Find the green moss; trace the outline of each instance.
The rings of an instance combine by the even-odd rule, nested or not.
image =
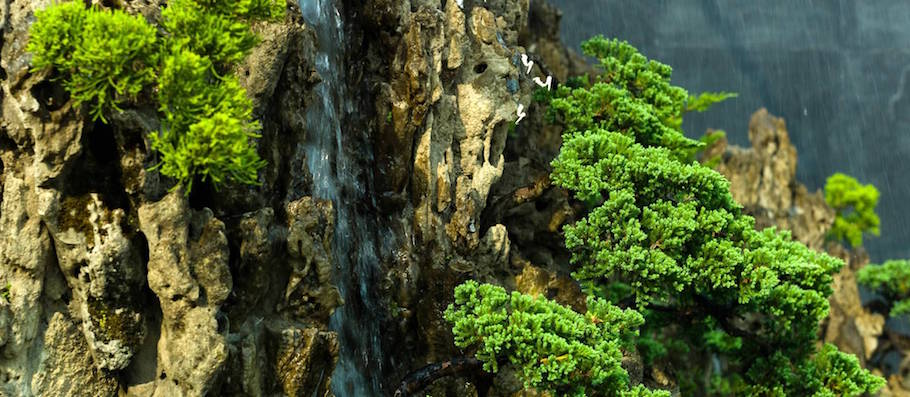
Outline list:
[[[90,194],[85,194],[80,196],[68,196],[63,198],[60,205],[60,210],[58,214],[58,223],[61,231],[72,229],[85,236],[86,244],[94,245],[94,230],[93,226],[89,220],[88,211],[88,207],[92,201]]]
[[[141,91],[156,92],[163,125],[162,131],[150,135],[152,147],[161,154],[158,168],[162,174],[173,178],[189,193],[196,178],[212,182],[216,188],[229,180],[247,184],[257,184],[257,172],[265,165],[250,142],[259,136],[260,124],[252,119],[252,103],[232,72],[235,65],[243,60],[259,40],[249,27],[252,20],[283,17],[286,5],[283,0],[171,0],[161,15],[161,30],[142,19],[119,10],[86,9],[80,1],[53,5],[37,12],[28,47],[35,70],[54,68],[62,75],[63,84],[77,103],[90,103],[93,117],[105,121],[104,114],[119,110],[123,102],[136,100]]]
[[[111,308],[107,303],[101,300],[93,299],[89,299],[87,304],[90,318],[97,338],[102,341],[107,342],[115,340],[120,340],[125,346],[138,346],[143,341],[140,339],[141,333],[141,323],[137,321],[130,310],[126,309],[119,310]]]

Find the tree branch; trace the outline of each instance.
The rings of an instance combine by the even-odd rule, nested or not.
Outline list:
[[[473,357],[458,357],[441,363],[434,363],[414,371],[405,377],[393,396],[398,397],[410,397],[415,396],[440,378],[451,376],[470,378],[475,386],[479,397],[485,397],[492,383],[492,375],[484,371],[482,362]]]

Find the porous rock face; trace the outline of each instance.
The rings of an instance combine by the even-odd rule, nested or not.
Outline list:
[[[561,129],[543,124],[542,114],[529,95],[537,87],[532,78],[552,75],[555,81],[580,72],[584,61],[558,43],[559,12],[540,1],[514,0],[461,1],[396,0],[344,5],[352,43],[363,43],[349,50],[350,75],[360,77],[350,82],[363,117],[352,122],[356,128],[375,132],[370,137],[377,165],[372,172],[378,211],[395,238],[391,248],[380,255],[384,280],[380,288],[389,308],[384,344],[392,346],[386,378],[395,380],[424,365],[467,354],[454,348],[449,324],[442,313],[452,300],[454,286],[469,278],[554,297],[568,304],[585,304],[577,286],[556,263],[568,264],[560,236],[561,226],[573,218],[566,192],[549,185],[549,163],[559,148]],[[434,395],[471,395],[464,382],[437,381],[427,393]],[[494,394],[509,395],[520,390],[520,385],[500,375],[494,383]],[[520,55],[526,54],[536,63],[529,74]],[[528,115],[516,126],[518,104]]]
[[[95,122],[70,99],[51,71],[30,72],[30,55],[24,52],[34,12],[53,1],[0,1],[0,24],[3,28],[0,102],[0,395],[106,396],[328,395],[341,341],[327,326],[334,309],[345,303],[334,286],[336,262],[331,251],[336,210],[331,202],[315,199],[303,147],[315,131],[308,127],[304,109],[315,100],[313,88],[322,81],[315,67],[318,39],[292,0],[285,21],[254,23],[263,41],[236,71],[263,126],[258,153],[269,164],[260,172],[260,186],[226,185],[217,190],[198,180],[189,196],[151,168],[157,161],[146,136],[160,127],[152,92],[122,112],[106,115],[111,124]],[[559,230],[573,216],[567,195],[547,182],[549,162],[558,149],[560,130],[544,125],[531,100],[532,78],[552,74],[556,82],[583,71],[583,60],[558,44],[558,11],[537,0],[438,1],[428,0],[382,1],[336,3],[345,20],[346,88],[352,108],[342,121],[343,131],[363,131],[373,155],[357,160],[374,201],[359,204],[376,214],[383,236],[377,267],[382,280],[373,287],[382,309],[384,358],[383,387],[387,393],[405,374],[425,364],[465,354],[456,350],[442,313],[458,283],[470,277],[546,295],[583,309],[584,301],[576,284],[565,273]],[[155,22],[165,1],[97,2],[103,7],[114,4]],[[472,393],[464,382],[440,382],[435,392]],[[521,389],[519,384],[500,379],[496,395],[508,395]],[[509,135],[520,103],[529,116]],[[520,59],[526,52],[537,65],[528,75]]]
[[[0,396],[79,396],[326,395],[337,355],[337,340],[326,324],[331,313],[341,302],[330,281],[333,214],[331,204],[309,198],[308,173],[297,148],[309,133],[301,111],[312,99],[312,87],[320,81],[313,64],[315,35],[304,23],[292,1],[285,21],[256,23],[263,42],[238,70],[264,125],[259,153],[268,161],[260,187],[229,186],[217,193],[204,183],[189,196],[149,168],[157,161],[148,148],[147,134],[159,128],[155,104],[145,100],[109,117],[110,125],[92,121],[70,98],[49,72],[30,72],[30,55],[24,52],[35,10],[48,6],[52,1],[7,1],[0,4],[0,24],[3,28],[0,94],[2,121],[0,125],[0,360]],[[123,2],[126,9],[154,21],[164,1]]]
[[[734,199],[744,207],[747,213],[755,217],[757,229],[773,226],[791,231],[795,239],[817,250],[824,248],[826,234],[834,222],[834,211],[826,205],[823,194],[819,192],[809,193],[805,186],[796,181],[797,153],[789,138],[784,120],[769,114],[766,109],[759,109],[750,119],[748,136],[752,144],[751,148],[730,147],[724,138],[707,148],[702,156],[706,159],[721,158],[715,168],[730,181],[730,189]]]

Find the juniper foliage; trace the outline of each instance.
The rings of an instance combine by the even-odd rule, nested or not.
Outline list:
[[[37,22],[33,25],[27,49],[34,54],[33,64],[36,69],[54,67],[67,76],[63,84],[77,104],[90,103],[92,118],[105,120],[102,113],[108,109],[119,111],[124,99],[135,99],[139,92],[153,84],[155,79],[154,66],[158,59],[156,30],[143,19],[118,10],[107,12],[86,9],[78,1],[50,7],[36,12]]]
[[[862,245],[863,234],[868,232],[878,237],[880,220],[875,211],[879,198],[879,192],[872,184],[864,185],[860,184],[855,178],[841,173],[835,173],[827,179],[825,187],[825,199],[828,205],[835,209],[836,213],[835,221],[829,233],[835,239],[847,241],[853,247],[858,247]]]
[[[468,281],[455,288],[455,303],[446,310],[445,318],[454,324],[455,344],[460,347],[479,346],[475,356],[484,363],[484,370],[497,372],[501,363],[508,363],[518,369],[526,387],[554,392],[558,395],[584,396],[588,394],[634,396],[670,396],[666,392],[653,393],[643,388],[630,388],[628,374],[621,366],[623,348],[629,349],[643,319],[635,310],[623,310],[603,300],[591,297],[587,300],[587,313],[581,314],[542,297],[534,297],[516,292],[508,293],[501,287]]]
[[[855,357],[839,352],[832,345],[815,349],[818,324],[827,314],[833,276],[844,263],[792,240],[790,232],[773,229],[755,230],[755,222],[732,197],[727,180],[720,173],[694,161],[692,154],[706,145],[686,137],[681,128],[683,114],[730,95],[722,94],[691,98],[684,89],[671,85],[671,67],[646,58],[626,42],[596,37],[582,45],[586,54],[600,59],[602,75],[576,80],[537,100],[549,101],[548,119],[564,126],[563,145],[553,164],[552,181],[588,205],[587,215],[564,230],[575,278],[591,293],[617,305],[637,309],[644,319],[636,345],[648,365],[660,360],[679,369],[682,380],[713,378],[724,387],[694,384],[691,391],[700,394],[723,393],[748,396],[831,395],[856,396],[879,389],[885,382],[861,368]],[[498,330],[514,350],[526,342],[509,335],[524,332],[523,328]],[[461,324],[479,320],[478,313],[468,311],[450,315],[449,320]],[[469,342],[486,346],[487,340],[472,338],[458,325],[454,331],[462,346]],[[723,363],[718,372],[706,373],[702,365],[691,364],[713,359]],[[484,350],[488,359],[510,357],[511,350]],[[625,389],[614,384],[604,394],[615,395]],[[535,365],[524,357],[512,361],[512,365]]]
[[[857,281],[862,284],[877,291],[887,297],[889,302],[893,302],[889,312],[892,317],[910,314],[910,261],[906,260],[889,260],[880,265],[869,265],[861,269],[857,273]]]

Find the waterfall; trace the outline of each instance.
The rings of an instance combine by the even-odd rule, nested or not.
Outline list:
[[[332,377],[332,392],[339,397],[381,396],[380,377],[383,356],[380,344],[379,310],[374,297],[378,264],[377,245],[377,225],[374,197],[369,169],[373,163],[372,149],[365,131],[343,131],[344,121],[353,112],[353,103],[346,94],[344,71],[344,25],[338,8],[333,0],[299,0],[304,20],[316,31],[318,38],[316,68],[323,81],[315,87],[315,102],[306,109],[308,134],[306,146],[307,164],[313,178],[313,195],[317,198],[331,200],[335,209],[335,227],[332,251],[335,263],[335,282],[345,301],[344,305],[336,309],[330,320],[330,328],[339,334],[339,360]]]

